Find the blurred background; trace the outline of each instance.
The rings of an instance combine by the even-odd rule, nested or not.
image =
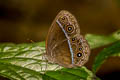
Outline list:
[[[21,43],[30,43],[30,40],[33,40],[35,42],[45,41],[47,33],[50,26],[53,20],[56,16],[59,11],[62,10],[67,10],[74,14],[77,19],[79,24],[80,24],[81,34],[85,35],[85,34],[89,33],[94,34],[99,34],[106,35],[110,34],[115,31],[119,29],[120,29],[120,0],[0,0],[0,43],[6,42]],[[97,75],[99,77],[103,80],[115,80],[115,78],[118,80],[120,73],[120,58],[116,58],[111,57],[106,61],[98,72]],[[104,47],[101,48],[93,50],[89,61],[86,65],[90,70],[92,65],[95,56],[96,56],[98,52],[102,50]],[[1,77],[1,80],[6,80],[6,78]]]

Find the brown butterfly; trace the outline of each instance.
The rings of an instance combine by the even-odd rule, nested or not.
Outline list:
[[[46,51],[45,56],[46,58],[49,62],[58,64],[64,67],[70,68],[78,66],[81,66],[85,64],[88,60],[90,53],[90,49],[88,44],[84,37],[80,34],[80,28],[75,17],[69,12],[65,10],[62,10],[56,17],[51,26],[49,30],[46,42]]]

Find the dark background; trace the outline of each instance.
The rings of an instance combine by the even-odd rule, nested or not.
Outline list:
[[[120,28],[120,0],[0,0],[0,41],[1,43],[5,42],[22,43],[30,43],[30,40],[33,40],[35,42],[45,41],[47,33],[50,26],[53,20],[59,11],[64,9],[69,11],[73,14],[74,14],[77,19],[79,24],[80,24],[81,34],[88,34],[86,33],[97,34],[107,35],[117,30]],[[118,78],[119,78],[120,72],[120,58],[116,57],[111,57],[105,62],[98,72],[97,75],[99,77],[103,80],[114,80]],[[91,54],[89,62],[86,65],[90,70],[92,65],[95,55],[96,56],[98,52],[102,50],[105,47],[101,47],[101,48],[93,50]],[[1,80],[5,79],[3,78],[1,78]]]

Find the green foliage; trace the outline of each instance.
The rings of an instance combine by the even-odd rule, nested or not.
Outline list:
[[[31,80],[29,79],[36,80],[40,80],[42,75],[39,71],[41,71],[41,66],[43,61],[42,61],[41,57],[41,53],[44,53],[45,51],[45,46],[43,41],[42,43],[26,44],[20,44],[18,45],[9,43],[5,44],[0,44],[0,73],[1,75],[11,79],[14,80],[14,79],[17,80]]]
[[[100,52],[98,56],[97,56],[93,65],[93,71],[88,70],[86,67],[76,68],[68,69],[60,67],[61,68],[55,68],[59,66],[55,64],[53,64],[47,63],[43,56],[43,55],[46,51],[45,50],[45,42],[36,43],[26,44],[18,44],[8,43],[0,44],[0,75],[8,78],[12,80],[49,80],[94,80],[92,79],[101,80],[95,76],[96,75],[92,72],[95,72],[109,56],[119,56],[120,50],[120,42],[117,42],[116,41],[120,40],[120,31],[118,31],[114,33],[108,36],[98,35],[91,34],[87,34],[85,37],[90,45],[91,49],[97,48],[102,46],[115,43],[114,44],[107,48],[106,48]]]
[[[89,44],[91,49],[97,48],[102,46],[110,44],[119,40],[120,40],[120,30],[117,31],[110,35],[105,36],[103,35],[89,34],[88,33],[85,37],[87,40]]]
[[[95,60],[94,64],[93,65],[93,69],[92,67],[93,71],[94,72],[98,71],[97,70],[102,64],[109,56],[120,56],[120,41],[117,42],[113,44],[113,45],[106,48],[99,53]]]
[[[100,78],[98,78],[90,71],[84,67],[80,67],[82,68],[76,68],[72,69],[68,68],[69,69],[65,68],[61,69],[62,70],[52,71],[47,71],[45,75],[43,76],[43,80],[81,80],[79,79],[84,80],[93,80],[94,78],[98,79]],[[48,76],[49,78],[50,79],[47,78]]]

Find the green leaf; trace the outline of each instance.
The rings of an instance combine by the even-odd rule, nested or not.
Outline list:
[[[98,69],[104,62],[108,57],[113,56],[120,56],[120,41],[117,42],[110,46],[106,48],[103,48],[105,49],[101,51],[96,58],[94,62],[93,67],[92,69],[94,73],[98,70]]]
[[[23,44],[11,44],[13,43],[0,44],[0,75],[8,78],[12,80],[42,80],[43,77],[43,80],[75,80],[92,80],[94,78],[98,79],[93,73],[84,67],[80,68],[70,69],[64,69],[61,67],[56,69],[56,67],[59,65],[47,63],[43,56],[43,55],[45,52],[45,42],[40,42],[42,43]],[[56,70],[58,71],[55,71]]]
[[[93,73],[86,68],[84,67],[80,67],[82,68],[73,68],[75,69],[71,68],[72,69],[68,68],[64,68],[60,70],[54,71],[47,71],[45,75],[43,77],[44,80],[91,80],[96,79],[100,80],[100,79],[96,77]]]
[[[101,35],[91,34],[87,34],[85,37],[87,40],[89,44],[91,49],[98,48],[99,47],[113,43],[119,40],[120,40],[120,30],[117,31],[112,34],[107,36]]]
[[[41,74],[41,66],[44,61],[43,62],[41,54],[45,53],[45,47],[44,42],[40,42],[42,43],[26,44],[18,44],[18,45],[10,43],[4,44],[0,44],[0,75],[1,75],[10,79],[15,80],[41,80],[43,74]]]
[[[76,72],[76,69],[63,69],[60,71],[55,71],[55,70],[58,65],[54,64],[48,64],[43,56],[43,55],[46,51],[45,50],[45,42],[40,42],[40,43],[22,44],[18,44],[8,43],[0,44],[0,75],[1,75],[10,79],[15,80],[41,80],[42,78],[46,80],[60,80],[62,77],[64,73],[65,75],[63,76],[69,77],[71,77],[66,79],[70,80],[79,79],[83,78],[81,79],[85,80],[83,79],[92,80],[90,79],[95,78],[92,72],[82,67],[77,69],[78,72]],[[119,33],[120,33],[119,31],[109,36],[105,36],[97,35],[90,34],[86,35],[86,39],[87,39],[89,44],[92,49],[95,48],[112,43],[118,40],[120,40],[120,36]],[[58,70],[61,68],[57,68]],[[80,74],[75,74],[78,73]],[[62,71],[62,75],[61,73]],[[97,77],[96,79],[98,79]],[[50,71],[51,70],[53,71]],[[83,74],[85,75],[82,75]]]

